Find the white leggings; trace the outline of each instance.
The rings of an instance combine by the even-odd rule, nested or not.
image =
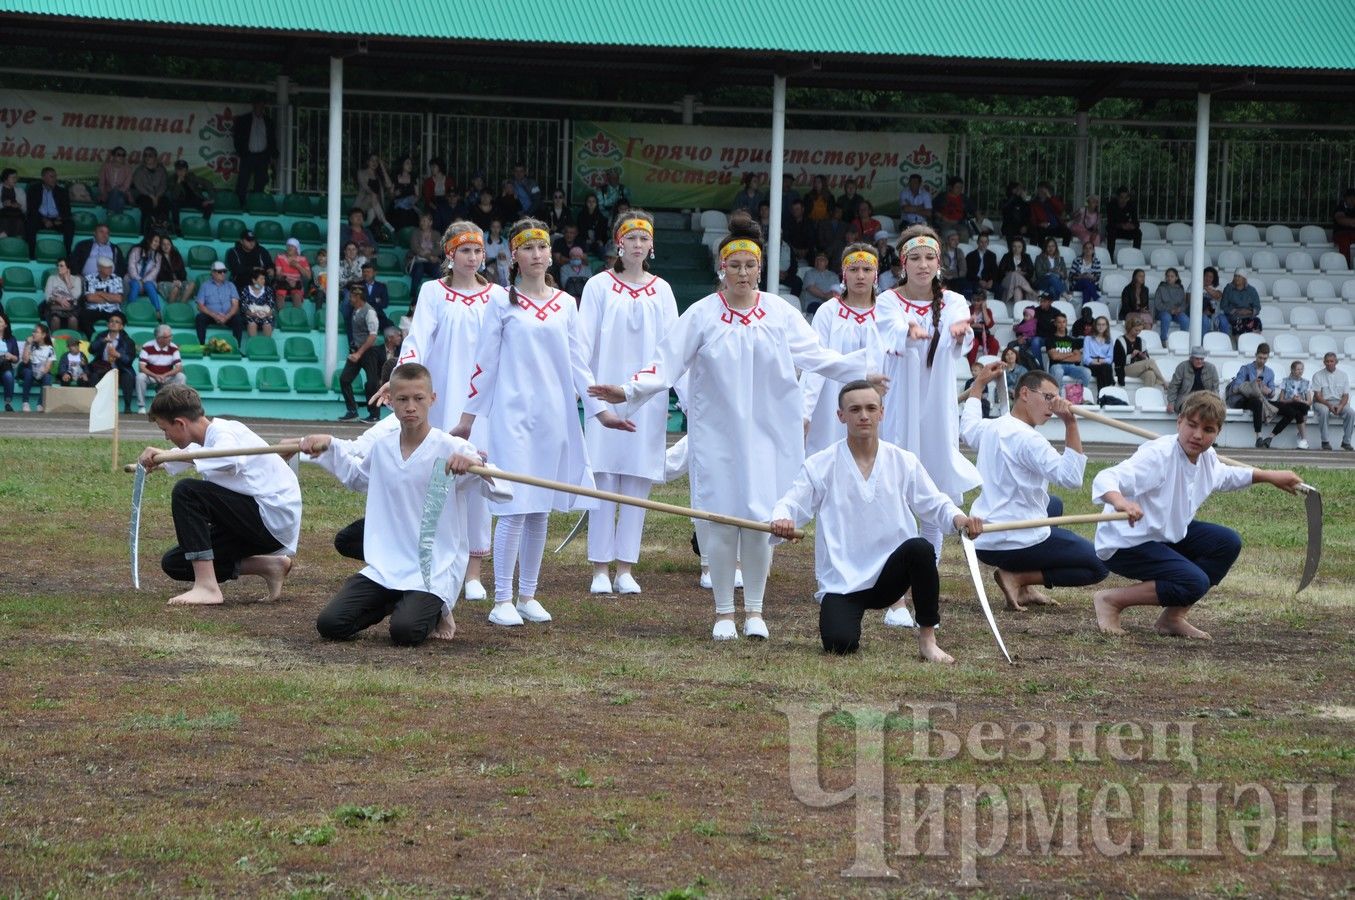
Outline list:
[[[638,561],[646,509],[641,507],[609,501],[598,501],[598,507],[589,512],[587,547],[589,561],[596,564],[604,564],[616,561],[633,564]],[[597,489],[639,498],[648,498],[652,485],[650,480],[633,476],[596,472],[594,476]]]
[[[469,541],[469,557],[483,558],[491,553],[491,535],[492,515],[489,508],[488,498],[478,491],[466,491],[463,495],[467,511],[467,526]]]
[[[761,615],[766,583],[772,559],[772,548],[765,533],[707,522],[702,530],[701,545],[710,561],[710,572],[717,614],[732,614],[734,610],[734,578],[736,566],[741,566],[744,583],[744,610],[747,615]]]
[[[531,513],[500,516],[493,537],[493,559],[495,583],[495,603],[513,599],[513,575],[515,562],[518,568],[518,598],[530,598],[535,596],[546,540],[548,513]]]

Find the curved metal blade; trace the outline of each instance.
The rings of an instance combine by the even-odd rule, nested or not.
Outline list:
[[[1323,504],[1320,492],[1312,486],[1305,484],[1299,488],[1305,493],[1305,506],[1308,530],[1307,541],[1307,552],[1303,572],[1296,593],[1300,592],[1310,584],[1315,577],[1321,557],[1322,546]]]
[[[588,510],[584,510],[575,525],[559,546],[555,549],[554,553],[558,554],[575,539],[582,529],[588,518]]]
[[[982,610],[1001,650],[1009,663],[1013,662],[1000,633],[987,597],[973,541],[965,535],[960,534],[961,542]]]
[[[142,500],[147,472],[143,465],[138,463],[135,469],[128,534],[132,586],[135,590],[140,590],[139,573],[139,530]]]

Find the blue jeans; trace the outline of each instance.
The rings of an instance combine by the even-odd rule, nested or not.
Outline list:
[[[1120,549],[1104,562],[1111,572],[1136,581],[1154,581],[1159,604],[1166,607],[1188,607],[1203,597],[1211,587],[1221,582],[1240,554],[1242,543],[1238,533],[1223,526],[1196,520],[1191,522],[1183,539],[1171,544],[1151,540],[1134,547]]]
[[[1053,363],[1048,370],[1057,383],[1062,377],[1066,376],[1080,383],[1084,388],[1089,387],[1092,380],[1092,374],[1089,368],[1080,365],[1068,363]]]
[[[138,298],[143,291],[158,314],[162,308],[162,303],[155,283],[151,281],[144,281],[128,278],[129,287],[126,302],[129,304]]]
[[[111,190],[108,194],[104,201],[104,205],[107,211],[111,214],[120,214],[124,211],[129,198],[126,193],[121,191]]]
[[[1042,277],[1036,285],[1037,290],[1050,293],[1056,299],[1061,299],[1066,290],[1066,286],[1063,280],[1057,274],[1049,273]]]
[[[1161,311],[1157,315],[1161,340],[1164,346],[1166,345],[1171,324],[1174,320],[1182,331],[1189,331],[1189,317],[1183,313],[1176,314],[1174,315],[1165,311]]]
[[[1226,314],[1221,312],[1218,312],[1212,315],[1208,314],[1203,314],[1202,321],[1202,334],[1217,331],[1225,334],[1231,336],[1232,332],[1231,322]]]
[[[1028,547],[1008,550],[976,550],[977,556],[984,563],[1009,572],[1039,571],[1043,574],[1045,587],[1066,586],[1084,586],[1098,583],[1107,577],[1109,570],[1096,554],[1093,544],[1084,538],[1064,528],[1051,527],[1049,536],[1043,541]],[[1063,503],[1060,497],[1050,496],[1046,512],[1049,517],[1063,516]]]
[[[41,403],[42,393],[41,388],[49,385],[53,382],[50,372],[37,378],[30,367],[25,367],[22,374],[22,385],[21,402],[27,404],[29,400],[31,388],[36,383],[39,387],[39,403]],[[7,392],[7,399],[12,398],[12,386]]]
[[[14,390],[15,380],[13,371],[8,369],[0,373],[0,385],[3,389],[3,399],[6,404],[11,404],[14,397]]]
[[[1094,281],[1084,278],[1079,278],[1074,284],[1074,288],[1081,293],[1084,303],[1098,301],[1100,296],[1100,290]]]

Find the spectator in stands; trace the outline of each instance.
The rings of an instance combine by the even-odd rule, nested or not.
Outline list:
[[[1082,364],[1083,358],[1083,339],[1069,335],[1067,318],[1062,312],[1058,312],[1054,317],[1054,332],[1047,342],[1046,351],[1050,361],[1049,372],[1056,383],[1061,384],[1062,377],[1067,377],[1079,383],[1084,389],[1089,388],[1092,380],[1092,371]]]
[[[447,198],[447,202],[450,208],[449,219],[449,223],[466,219],[469,210],[467,204],[469,198],[463,198],[456,188],[454,187],[448,189]]]
[[[569,249],[564,265],[559,266],[557,274],[557,282],[561,290],[574,297],[577,303],[581,300],[583,289],[593,272],[588,263],[584,249],[579,246],[574,246]]]
[[[1107,248],[1113,260],[1117,241],[1131,240],[1133,248],[1141,248],[1142,237],[1136,205],[1127,186],[1121,186],[1116,189],[1116,195],[1108,210],[1106,236]]]
[[[1041,245],[1049,238],[1061,239],[1064,246],[1069,245],[1072,235],[1066,223],[1065,205],[1062,199],[1054,195],[1052,183],[1043,181],[1038,184],[1034,200],[1030,203],[1031,233],[1033,239],[1040,241]]]
[[[1043,251],[1036,259],[1034,265],[1034,285],[1037,290],[1050,292],[1058,299],[1064,298],[1068,293],[1068,269],[1060,254],[1057,239],[1051,236],[1043,239]]]
[[[1189,316],[1185,313],[1186,303],[1185,291],[1176,268],[1167,268],[1164,278],[1153,293],[1152,308],[1154,316],[1158,323],[1161,341],[1165,345],[1173,321],[1183,331],[1189,330]]]
[[[315,305],[317,310],[322,309],[326,301],[328,274],[328,261],[327,250],[322,248],[316,251],[315,263],[311,271],[311,282],[307,295]]]
[[[362,209],[355,207],[349,211],[347,224],[340,227],[340,245],[346,245],[351,242],[356,245],[359,254],[364,258],[376,256],[377,241],[375,235],[365,224]]]
[[[1355,187],[1349,187],[1345,191],[1341,202],[1334,211],[1333,220],[1333,239],[1336,250],[1344,255],[1351,266],[1355,268],[1355,256],[1352,252],[1352,246],[1355,242]]]
[[[0,309],[0,385],[3,389],[4,408],[5,412],[14,412],[13,406],[15,379],[15,375],[20,362],[20,347],[14,335],[7,316]]]
[[[107,258],[112,262],[114,274],[123,275],[126,271],[126,261],[120,249],[109,240],[109,229],[106,224],[100,223],[94,226],[92,238],[83,240],[75,246],[70,257],[70,267],[73,272],[82,276],[86,282],[97,275],[99,258]]]
[[[987,306],[988,294],[980,289],[974,295],[970,304],[971,320],[971,327],[974,337],[973,344],[966,356],[971,366],[975,364],[980,355],[997,355],[1001,347],[994,333],[995,321],[992,311]],[[958,238],[957,232],[951,231],[948,235]]]
[[[841,294],[841,277],[829,268],[829,257],[825,251],[818,251],[814,256],[813,267],[802,275],[802,290],[799,296],[801,309],[807,316],[812,316],[823,303]]]
[[[1237,335],[1262,330],[1258,316],[1260,304],[1258,291],[1248,283],[1249,272],[1244,267],[1235,270],[1232,282],[1224,287],[1219,311],[1226,315],[1231,325],[1232,334]]]
[[[452,220],[452,204],[448,198],[455,190],[455,185],[447,174],[445,160],[436,156],[429,160],[429,175],[422,181],[421,194],[424,211],[432,215],[434,227],[440,234]]]
[[[109,214],[122,214],[131,196],[131,180],[133,170],[127,160],[127,151],[118,145],[111,150],[99,173],[97,187],[98,198]]]
[[[961,242],[969,239],[971,231],[971,223],[976,223],[977,213],[970,199],[964,195],[964,181],[958,177],[948,179],[946,190],[934,203],[936,227],[944,240],[951,232],[959,234]]]
[[[59,386],[68,387],[89,387],[88,367],[89,361],[81,348],[81,337],[74,335],[68,335],[66,339],[66,353],[59,359],[57,382]]]
[[[843,194],[836,199],[835,206],[842,214],[842,221],[851,222],[860,218],[859,206],[864,199],[858,192],[858,180],[850,175],[843,179]]]
[[[1114,339],[1111,333],[1109,321],[1105,316],[1097,316],[1094,321],[1091,333],[1083,339],[1082,365],[1090,370],[1096,382],[1098,394],[1102,388],[1112,385],[1116,379],[1113,367],[1114,357]]]
[[[278,157],[275,123],[266,115],[265,101],[263,97],[256,97],[252,103],[250,112],[235,117],[232,126],[232,138],[239,164],[236,192],[242,207],[246,201],[248,192],[263,192],[268,184],[270,163]]]
[[[571,225],[566,226],[561,237],[553,241],[551,249],[554,268],[558,271],[568,264],[574,249],[585,250],[586,256],[586,250],[583,239],[579,234],[577,226]]]
[[[42,389],[51,384],[55,360],[55,352],[50,331],[46,325],[40,322],[36,324],[26,340],[21,351],[22,392],[21,393],[22,411],[26,413],[30,411],[29,398],[31,389],[35,384],[39,387],[37,407],[37,412],[44,412]]]
[[[1144,346],[1140,335],[1143,330],[1142,321],[1136,318],[1131,325],[1127,326],[1124,334],[1115,341],[1113,352],[1113,364],[1116,383],[1121,387],[1125,386],[1126,377],[1140,378],[1145,387],[1154,387],[1166,384],[1166,379]]]
[[[1053,305],[1053,296],[1047,292],[1039,295],[1037,305],[1034,309],[1032,317],[1034,321],[1034,339],[1029,342],[1029,352],[1038,360],[1042,360],[1042,354],[1055,333],[1056,318],[1065,314]]]
[[[1026,252],[1026,245],[1024,239],[1016,237],[1011,240],[1008,251],[1002,258],[998,265],[997,274],[1001,292],[1000,299],[1005,302],[1017,301],[1035,298],[1038,292],[1032,283],[1034,278],[1034,266]]]
[[[501,221],[514,222],[525,214],[522,209],[521,201],[514,183],[511,179],[504,179],[500,184],[500,191],[493,203],[493,216]]]
[[[311,276],[310,263],[301,252],[301,243],[295,238],[289,238],[286,243],[284,252],[277,255],[274,260],[273,270],[275,274],[273,288],[278,308],[281,309],[289,300],[294,307],[301,307],[304,301],[307,284]],[[424,218],[431,222],[431,218],[425,214]]]
[[[74,223],[67,189],[58,184],[56,170],[49,166],[42,169],[40,182],[28,186],[26,202],[28,219],[26,227],[31,260],[36,258],[36,243],[39,231],[48,230],[60,232],[64,242],[64,253],[71,254],[74,235]]]
[[[783,173],[782,188],[782,211],[783,223],[788,220],[790,207],[793,202],[804,200],[802,196],[794,187],[795,175],[788,173]]]
[[[212,264],[211,279],[203,284],[198,294],[197,303],[198,312],[195,318],[195,329],[199,344],[206,344],[206,329],[210,325],[229,328],[238,344],[243,332],[243,324],[240,312],[240,295],[235,285],[227,279],[227,269],[224,263],[218,261]]]
[[[858,205],[858,217],[852,221],[859,233],[860,240],[870,242],[874,240],[875,234],[881,229],[881,222],[873,216],[873,206],[868,200],[862,199]]]
[[[418,229],[411,234],[409,249],[409,269],[411,284],[411,297],[416,297],[420,287],[425,280],[435,279],[439,276],[440,268],[444,256],[441,244],[441,232],[434,230],[434,219],[431,213],[425,211],[420,217]]]
[[[496,218],[491,220],[485,236],[485,248],[486,260],[497,260],[499,256],[499,251],[508,249],[507,237],[503,234],[502,222]],[[599,252],[603,246],[599,243]],[[601,233],[606,234],[605,230]]]
[[[384,385],[389,381],[391,373],[399,364],[400,350],[406,333],[399,327],[391,326],[383,330],[383,342],[382,351],[384,359],[381,369],[380,384]]]
[[[805,216],[809,221],[817,223],[831,217],[833,210],[836,205],[836,200],[829,188],[826,177],[822,175],[817,175],[812,178],[810,191],[805,194],[802,200]]]
[[[265,336],[272,335],[278,305],[274,290],[269,286],[267,272],[257,267],[252,270],[249,282],[240,294],[241,308],[248,336],[253,337],[261,332]]]
[[[79,316],[80,330],[87,335],[92,335],[93,323],[106,320],[115,313],[122,316],[125,324],[125,316],[122,312],[124,289],[122,278],[114,274],[113,259],[102,256],[97,258],[97,272],[93,277],[86,279],[85,286],[84,304]]]
[[[1255,359],[1239,368],[1226,391],[1227,405],[1232,408],[1246,409],[1251,413],[1257,449],[1263,446],[1262,425],[1274,410],[1271,399],[1278,396],[1273,372],[1266,364],[1270,354],[1270,347],[1266,342],[1257,346]]]
[[[1202,390],[1218,395],[1220,379],[1217,368],[1207,361],[1208,352],[1202,345],[1191,348],[1189,360],[1179,363],[1166,390],[1167,412],[1173,414],[1180,408],[1188,394]]]
[[[91,385],[97,385],[107,373],[115,370],[123,399],[123,412],[131,414],[135,383],[134,365],[137,359],[137,348],[125,330],[126,316],[119,310],[111,313],[107,319],[107,330],[92,340],[89,350],[90,357],[89,378]]]
[[[791,295],[798,298],[803,290],[803,281],[798,274],[798,265],[794,254],[787,243],[783,239],[780,250],[780,286],[785,288],[785,294]]]
[[[1225,334],[1231,334],[1231,324],[1226,314],[1221,311],[1223,292],[1219,282],[1219,275],[1216,267],[1208,266],[1203,270],[1203,313],[1202,332],[1219,331]]]
[[[947,287],[967,297],[974,293],[974,286],[968,275],[966,255],[960,245],[960,233],[956,230],[952,230],[943,236],[943,245],[940,257],[943,278]]]
[[[489,231],[489,223],[497,217],[495,199],[492,193],[487,189],[479,192],[477,202],[468,210],[467,218],[485,232]]]
[[[859,239],[860,230],[851,223],[844,221],[842,209],[835,205],[829,217],[815,224],[817,233],[815,247],[829,254],[830,264],[833,259],[841,260],[843,249],[851,242],[847,237],[849,226]],[[765,221],[760,223],[765,229],[770,221],[770,209]],[[769,232],[763,230],[764,235]]]
[[[756,214],[758,208],[763,200],[763,196],[758,189],[756,176],[754,172],[749,171],[744,174],[740,191],[736,195],[730,209],[731,213],[742,211],[747,212],[750,216]]]
[[[339,263],[338,272],[340,283],[340,298],[342,302],[348,288],[362,281],[362,268],[367,262],[367,257],[361,254],[356,243],[349,241],[344,244],[343,256]]]
[[[1281,381],[1278,398],[1273,402],[1278,413],[1271,434],[1263,439],[1263,447],[1269,448],[1274,437],[1278,436],[1291,421],[1295,422],[1298,434],[1297,449],[1304,450],[1310,449],[1306,436],[1306,417],[1313,402],[1313,393],[1309,380],[1302,377],[1304,372],[1304,362],[1296,359],[1290,366],[1289,376]]]
[[[181,223],[181,214],[184,209],[199,211],[205,222],[209,222],[215,206],[215,192],[211,185],[204,179],[191,172],[187,160],[180,159],[175,162],[173,178],[169,186],[169,196],[174,232],[182,236]]]
[[[573,216],[567,203],[564,191],[561,189],[557,189],[552,193],[551,202],[545,209],[543,213],[543,219],[548,225],[553,238],[563,234],[565,225],[574,224]]]
[[[414,161],[412,156],[406,155],[398,161],[396,173],[392,181],[390,223],[397,232],[403,228],[417,226],[419,213],[420,185],[418,176],[415,171]]]
[[[1015,341],[1002,351],[1001,360],[1006,370],[1006,377],[1009,396],[1016,395],[1018,384],[1021,378],[1030,371],[1021,361],[1022,357]]]
[[[901,229],[914,224],[926,224],[932,217],[932,195],[923,185],[921,175],[914,173],[909,176],[907,186],[900,192]]]
[[[618,226],[628,217],[631,207],[628,199],[622,199],[617,202],[613,208],[613,213],[608,228],[608,234],[614,234]]]
[[[155,230],[168,231],[171,223],[171,210],[169,198],[169,176],[155,147],[148,146],[142,150],[140,164],[134,169],[132,177],[132,195],[141,212],[141,232],[146,235]]]
[[[996,256],[989,248],[990,236],[985,233],[978,236],[975,249],[966,255],[966,275],[969,281],[978,288],[991,293],[995,282],[998,278],[998,261]]]
[[[27,238],[27,191],[18,185],[18,174],[15,168],[5,168],[0,174],[0,237]]]
[[[55,272],[47,278],[44,288],[44,307],[42,315],[53,331],[66,327],[74,329],[79,328],[79,301],[83,291],[83,279],[72,272],[66,259],[62,258],[57,261]]]
[[[403,338],[407,338],[412,326],[418,300],[418,294],[411,295],[410,304],[406,311],[401,316],[398,324],[398,328]]]
[[[146,414],[146,388],[152,384],[157,392],[162,385],[186,383],[180,351],[172,339],[172,328],[166,324],[161,324],[156,327],[154,338],[142,345],[139,352],[138,369],[135,378],[138,413],[142,415]]]
[[[188,276],[184,260],[169,236],[165,234],[161,240],[162,265],[160,274],[159,291],[163,300],[169,303],[190,301],[197,288],[197,282]]]
[[[1102,239],[1100,231],[1101,223],[1101,216],[1099,208],[1100,199],[1098,195],[1092,194],[1087,196],[1084,205],[1074,213],[1069,223],[1069,230],[1085,245],[1090,245],[1094,248],[1100,244]]]
[[[1120,312],[1122,320],[1128,324],[1132,315],[1144,322],[1144,328],[1151,327],[1152,323],[1152,301],[1146,285],[1146,272],[1142,269],[1135,269],[1132,274],[1130,283],[1122,290]]]
[[[519,162],[514,165],[512,173],[512,184],[516,194],[522,214],[534,216],[539,212],[542,204],[542,191],[537,181],[529,176],[524,163]]]
[[[512,259],[507,243],[501,241],[490,265],[487,273],[494,282],[502,287],[509,287],[511,279]],[[489,258],[487,253],[485,258]],[[607,246],[611,246],[610,242]]]
[[[1312,379],[1313,395],[1313,407],[1317,414],[1322,450],[1332,450],[1328,432],[1329,419],[1334,416],[1342,420],[1344,429],[1341,447],[1347,451],[1355,450],[1352,444],[1352,432],[1355,428],[1355,409],[1349,406],[1349,376],[1337,368],[1337,354],[1330,351],[1323,356],[1323,369],[1317,372]]]
[[[157,285],[164,258],[160,249],[161,238],[159,233],[152,233],[145,236],[129,253],[127,276],[125,280],[127,304],[134,303],[143,292],[154,308],[158,317],[161,313],[162,305]]]
[[[357,189],[354,205],[363,215],[363,224],[374,228],[383,227],[393,235],[394,231],[386,215],[386,198],[394,188],[386,166],[377,153],[368,153],[366,166],[357,172],[355,178]]]
[[[256,236],[252,230],[245,230],[236,243],[227,253],[225,262],[231,274],[232,281],[238,292],[242,293],[253,280],[253,269],[263,269],[271,281],[275,275],[273,257],[258,244]]]
[[[1007,185],[1006,196],[1001,206],[1002,220],[1002,234],[1009,243],[1017,236],[1028,237],[1030,233],[1030,199],[1020,182],[1013,181]]]
[[[364,262],[362,269],[362,279],[359,286],[363,289],[366,302],[374,311],[377,316],[382,330],[390,324],[387,313],[390,303],[389,293],[386,285],[376,279],[375,265],[371,260]]]
[[[805,206],[800,200],[791,204],[790,215],[783,230],[783,237],[790,246],[797,261],[807,263],[811,261],[817,238],[817,227],[805,217]]]
[[[609,223],[615,219],[618,207],[623,202],[629,205],[630,197],[628,190],[620,181],[620,174],[618,170],[609,170],[605,176],[604,184],[597,190],[598,209]]]
[[[1084,304],[1100,299],[1101,267],[1095,252],[1095,244],[1088,242],[1084,242],[1081,249],[1081,255],[1074,260],[1069,270],[1069,276],[1074,290],[1080,293]]]
[[[601,212],[596,195],[590,193],[585,196],[583,208],[577,217],[576,224],[590,254],[597,254],[609,236],[606,216]],[[487,250],[487,259],[491,259]]]
[[[1095,324],[1094,315],[1092,310],[1084,306],[1079,312],[1078,318],[1074,320],[1070,327],[1071,333],[1078,337],[1087,337],[1093,333]]]
[[[364,391],[369,402],[379,386],[381,361],[376,343],[381,330],[377,313],[366,302],[366,294],[362,285],[354,285],[349,294],[349,302],[351,310],[348,326],[348,338],[350,351],[340,377],[340,389],[347,409],[340,421],[356,420],[359,416],[352,385],[360,373],[365,376]],[[372,411],[365,419],[370,422],[379,420],[379,413]]]

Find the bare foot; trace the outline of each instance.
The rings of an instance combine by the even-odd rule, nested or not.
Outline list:
[[[1033,586],[1026,586],[1021,589],[1019,599],[1030,605],[1052,606],[1056,607],[1061,606],[1059,602],[1048,596]]]
[[[189,590],[168,600],[167,605],[218,605],[224,603],[224,598],[218,586],[214,588],[196,585]]]
[[[1023,612],[1027,609],[1020,604],[1021,592],[1019,587],[1009,582],[1011,574],[999,569],[994,569],[994,579],[1006,602],[1006,608],[1014,611]]]
[[[1105,596],[1108,592],[1100,591],[1094,594],[1093,602],[1097,620],[1098,627],[1103,634],[1122,636],[1126,634],[1120,623],[1120,610],[1109,602]]]
[[[250,559],[249,573],[261,576],[265,581],[268,593],[257,602],[274,602],[280,599],[284,582],[291,570],[294,561],[289,556],[257,556]]]
[[[1155,624],[1155,629],[1159,635],[1181,637],[1197,640],[1212,640],[1211,636],[1206,632],[1194,626],[1186,620],[1184,608],[1177,612],[1172,609],[1165,609]]]
[[[450,613],[445,613],[441,617],[436,627],[429,635],[431,639],[451,641],[456,633],[456,625],[452,616]]]
[[[939,648],[934,641],[928,642],[920,642],[919,652],[923,661],[945,664],[954,664],[954,658],[944,651]]]

